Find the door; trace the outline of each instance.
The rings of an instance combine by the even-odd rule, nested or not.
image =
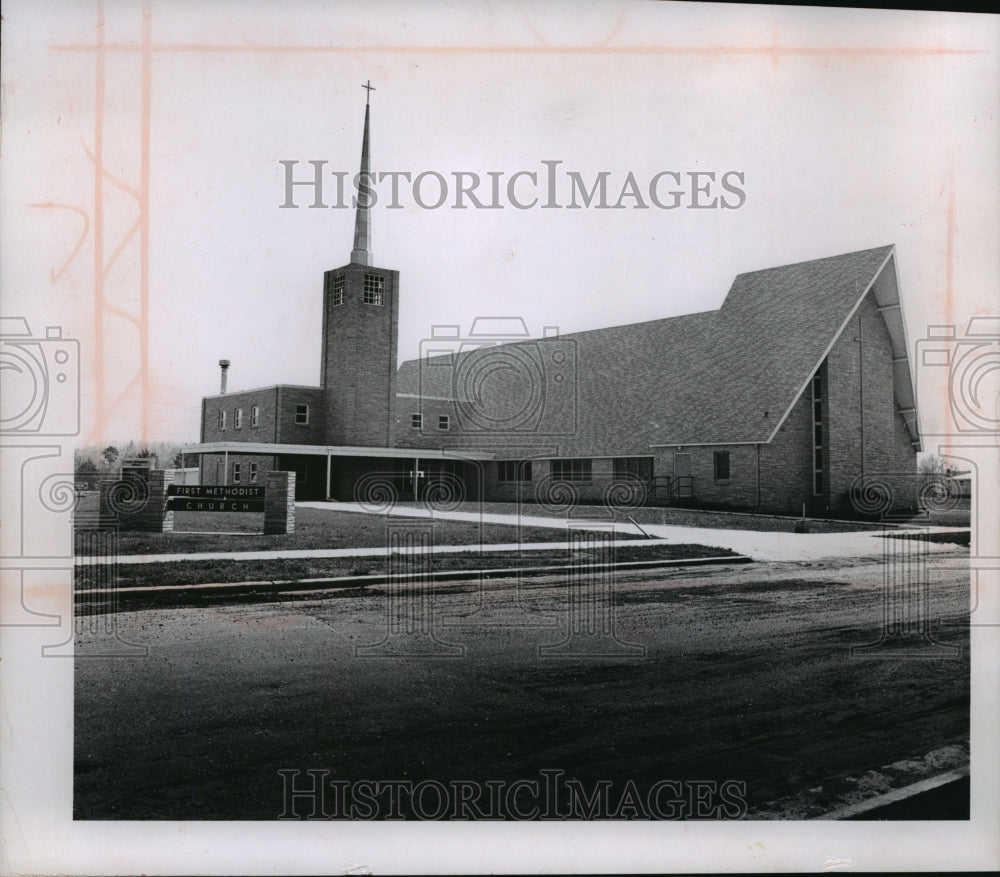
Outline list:
[[[674,472],[673,495],[677,498],[691,498],[692,494],[691,459],[691,453],[674,453]]]

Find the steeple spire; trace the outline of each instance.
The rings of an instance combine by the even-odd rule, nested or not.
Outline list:
[[[369,158],[369,136],[370,92],[375,89],[370,84],[370,79],[366,84],[361,86],[367,90],[360,172],[358,182],[356,217],[353,247],[350,262],[365,265],[372,265],[371,240],[371,224],[370,209],[372,198]]]

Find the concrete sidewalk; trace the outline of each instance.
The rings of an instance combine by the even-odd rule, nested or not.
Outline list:
[[[386,546],[328,549],[282,549],[249,551],[205,552],[182,554],[133,555],[119,555],[115,557],[87,557],[98,565],[111,563],[134,564],[212,560],[236,560],[319,559],[345,557],[386,557]],[[542,542],[538,543],[517,543],[449,545],[434,545],[430,547],[431,554],[443,554],[473,552],[501,552],[559,550],[569,550],[569,542]],[[676,544],[676,541],[641,539],[616,540],[617,546],[648,546]],[[423,546],[415,546],[411,549],[401,546],[395,550],[402,554],[423,552]]]
[[[617,545],[696,544],[711,547],[726,548],[758,561],[797,562],[849,557],[868,558],[881,557],[886,547],[880,531],[842,533],[804,534],[644,524],[641,530],[656,538],[646,539],[634,524],[615,522],[614,531],[619,538]],[[380,556],[385,554],[385,546],[365,548],[315,549],[212,552],[192,554],[124,555],[115,558],[114,562],[136,564],[206,560],[264,560]],[[426,508],[397,507],[392,514],[398,517],[429,518],[555,529],[585,528],[589,525],[607,526],[612,522],[598,519],[563,519],[551,517],[457,511],[432,513]],[[483,545],[432,546],[435,553],[568,550],[569,542],[525,543]],[[296,507],[363,514],[374,514],[353,503],[323,502],[302,502]],[[958,550],[953,543],[922,542],[920,546],[930,553],[942,553]],[[966,528],[926,527],[926,532],[961,532]]]
[[[726,548],[759,561],[813,561],[829,558],[882,556],[884,549],[884,539],[878,529],[865,532],[812,534],[721,529],[651,524],[641,524],[642,530],[658,539],[675,544],[694,544]],[[424,508],[396,507],[392,515],[425,518],[432,517],[460,521],[554,528],[586,527],[588,519],[568,520],[550,517],[456,511],[432,513]],[[366,513],[357,503],[307,502],[298,504],[303,507],[359,513]],[[615,522],[615,534],[641,536],[639,529],[631,523]],[[956,551],[955,544],[923,542],[929,553]],[[960,532],[968,528],[940,527],[926,527],[926,532]],[[595,519],[588,523],[607,525],[610,521]],[[649,540],[639,544],[656,544]]]

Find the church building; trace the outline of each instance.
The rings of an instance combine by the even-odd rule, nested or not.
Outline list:
[[[399,272],[373,265],[368,203],[370,107],[366,102],[354,243],[348,264],[324,272],[320,386],[279,385],[226,393],[224,368],[222,392],[202,399],[201,442],[184,450],[199,456],[201,484],[255,484],[273,468],[296,472],[296,499],[352,501],[473,500],[556,503],[669,504],[813,515],[850,513],[850,494],[869,476],[892,484],[895,503],[911,504],[920,438],[893,245],[738,275],[719,310],[534,340],[519,319],[479,320],[463,338],[457,328],[436,331],[416,359],[397,364]]]

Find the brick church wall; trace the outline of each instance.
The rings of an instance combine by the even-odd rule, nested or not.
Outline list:
[[[914,505],[916,497],[916,453],[911,444],[911,438],[895,403],[893,383],[893,353],[890,338],[873,296],[869,293],[828,355],[829,439],[829,503],[831,511],[851,511],[849,492],[859,473],[884,481],[894,493],[894,506]]]
[[[277,387],[270,387],[239,392],[205,397],[202,402],[202,419],[201,442],[236,441],[275,442],[277,438]],[[259,409],[259,426],[251,427],[251,409],[256,405]],[[243,421],[240,429],[235,428],[235,411],[239,408],[243,409]],[[219,428],[219,411],[226,411],[226,426],[224,430]]]
[[[807,389],[795,404],[784,423],[770,443],[760,445],[760,479],[761,487],[759,510],[770,513],[801,514],[803,501],[807,503],[807,513],[815,513],[819,511],[812,499],[813,491],[813,421],[811,392]]]

